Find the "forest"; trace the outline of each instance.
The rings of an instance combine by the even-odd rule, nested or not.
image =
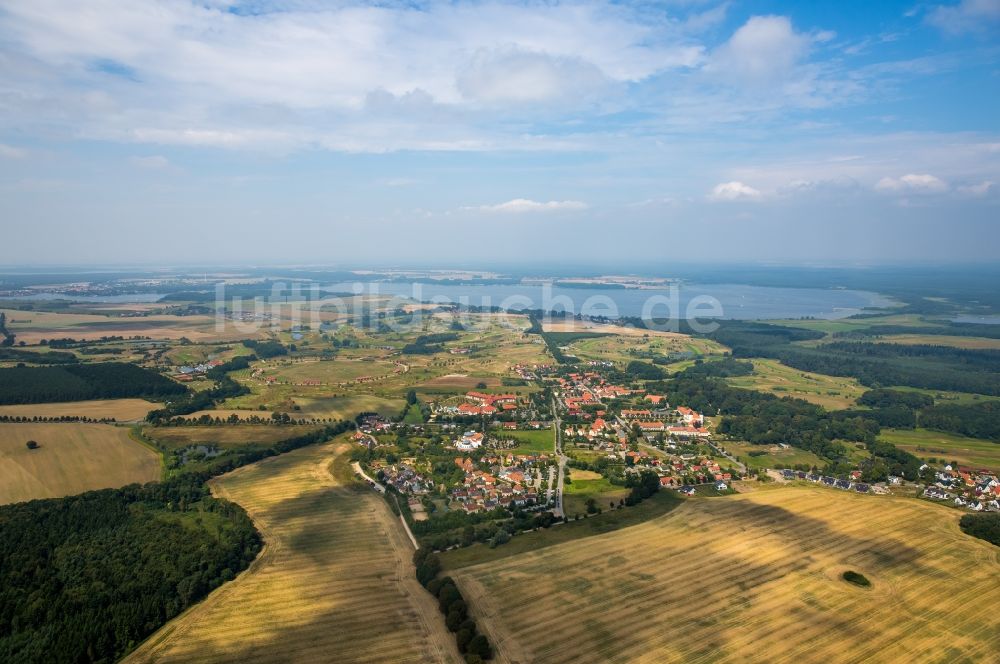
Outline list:
[[[184,386],[158,373],[132,364],[113,362],[106,363],[82,364],[61,366],[27,367],[20,366],[0,369],[0,404],[17,404],[139,397],[156,400],[184,394],[188,391]]]
[[[89,492],[68,498],[33,501],[0,507],[0,662],[110,662],[122,656],[161,625],[248,566],[260,550],[261,540],[250,520],[240,506],[211,497],[199,476],[184,476],[166,482]]]

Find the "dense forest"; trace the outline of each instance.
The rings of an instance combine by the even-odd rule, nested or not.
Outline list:
[[[200,477],[186,476],[163,483],[95,491],[63,499],[40,500],[0,507],[0,662],[109,662],[117,659],[167,621],[248,566],[260,549],[261,539],[240,506],[211,498]]]
[[[963,531],[970,535],[987,541],[997,546],[1000,546],[1000,513],[989,513],[987,514],[969,514],[963,515],[960,521],[960,526]]]
[[[109,362],[103,363],[37,367],[16,367],[0,369],[0,404],[16,404],[134,397],[160,399],[185,394],[188,390],[183,386],[156,372],[126,363]]]
[[[967,405],[953,404],[943,404],[925,408],[919,412],[919,424],[923,427],[961,434],[972,437],[988,439],[1000,443],[1000,402],[994,401],[985,401],[980,403]]]

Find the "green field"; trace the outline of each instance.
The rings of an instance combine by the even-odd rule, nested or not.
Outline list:
[[[338,360],[306,361],[285,364],[280,366],[275,371],[268,370],[266,375],[276,377],[279,381],[294,383],[317,381],[323,384],[333,385],[357,380],[364,377],[373,378],[392,375],[397,369],[392,362],[370,359],[347,360],[337,359]]]
[[[628,494],[629,490],[624,487],[611,484],[609,480],[595,472],[570,469],[571,483],[565,484],[564,491],[564,508],[567,516],[581,515],[586,513],[586,501],[591,498],[595,499],[597,507],[605,511],[609,510],[611,501],[616,504]]]
[[[747,443],[724,442],[720,445],[735,456],[752,470],[757,470],[763,468],[774,468],[778,463],[786,466],[805,465],[822,467],[827,462],[811,452],[792,447],[782,448],[778,446],[758,445]],[[750,451],[766,451],[767,454],[759,456],[749,456]],[[725,465],[725,460],[720,460],[720,464]]]
[[[856,401],[866,389],[854,378],[834,377],[790,368],[775,360],[765,359],[753,359],[754,371],[752,375],[729,378],[728,382],[733,386],[767,392],[780,396],[789,396],[805,400],[831,410],[845,409],[855,405]]]
[[[503,438],[516,438],[519,442],[518,447],[510,451],[514,453],[527,454],[550,454],[554,453],[554,432],[550,429],[545,429],[541,430],[522,430],[512,431],[504,430],[495,434]]]
[[[985,440],[965,437],[957,434],[945,433],[918,428],[914,430],[882,429],[880,438],[923,459],[932,458],[944,459],[949,463],[954,460],[964,465],[986,468],[995,471],[1000,471],[1000,443],[995,443]]]

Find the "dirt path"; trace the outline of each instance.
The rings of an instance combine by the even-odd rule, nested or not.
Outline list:
[[[433,599],[416,581],[412,560],[412,548],[388,506],[375,494],[339,483],[331,472],[334,460],[348,449],[346,444],[312,446],[236,470],[212,482],[213,493],[243,505],[262,533],[267,544],[249,569],[155,633],[126,662],[232,662],[242,664],[281,662],[460,662],[460,656]]]

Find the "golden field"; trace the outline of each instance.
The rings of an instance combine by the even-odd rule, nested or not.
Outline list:
[[[965,535],[958,529],[958,512],[910,499],[866,496],[810,487],[785,487],[719,498],[690,500],[668,515],[634,527],[452,571],[499,652],[499,662],[886,662],[991,661],[1000,648],[1000,551],[992,545]],[[847,569],[862,573],[873,583],[870,588],[855,587],[840,578]]]
[[[99,419],[112,418],[121,422],[142,420],[151,410],[162,407],[163,405],[136,398],[125,398],[121,399],[97,400],[36,404],[0,405],[0,415],[32,417],[36,416],[48,418],[66,416]]]
[[[447,632],[433,598],[417,584],[411,558],[413,550],[400,525],[381,498],[367,490],[351,486],[345,458],[334,464],[335,455],[345,453],[347,444],[328,443],[304,448],[239,469],[211,482],[214,493],[244,506],[265,538],[265,549],[248,570],[157,632],[124,661],[133,662],[237,662],[241,664],[280,662],[456,662],[459,656],[452,635]]]
[[[159,454],[130,439],[128,429],[104,424],[64,423],[0,423],[0,504],[72,495],[95,489],[118,487],[133,483],[156,481],[160,478],[161,464]],[[25,446],[28,439],[39,443],[39,449],[30,450]]]

